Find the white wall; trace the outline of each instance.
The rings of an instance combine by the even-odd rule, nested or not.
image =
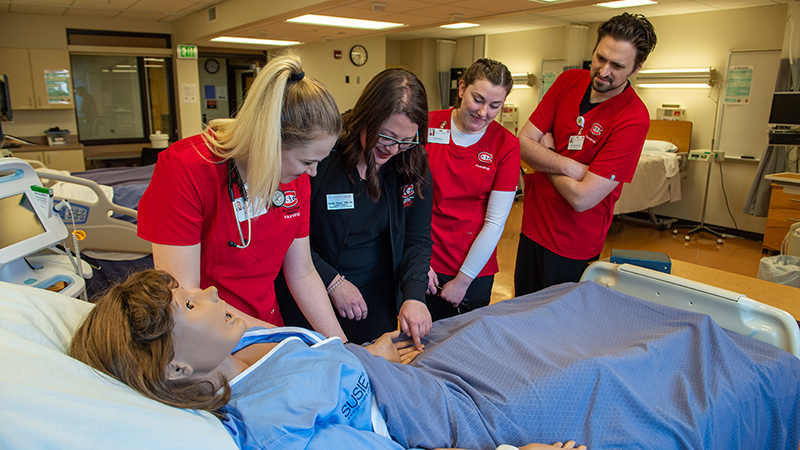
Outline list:
[[[772,49],[781,48],[787,9],[786,4],[761,7],[651,18],[658,37],[658,43],[655,50],[644,64],[644,68],[714,67],[724,77],[728,52],[736,50]],[[488,36],[487,56],[505,63],[512,72],[529,71],[539,75],[542,59],[562,58],[565,27],[553,28],[492,35]],[[709,96],[710,92],[715,100],[720,92],[718,88],[714,90],[638,90],[639,95],[648,107],[651,118],[655,118],[656,108],[665,103],[679,103],[687,109],[687,118],[693,122],[692,149],[710,148],[714,127],[714,114],[717,104]],[[757,166],[753,163],[727,161],[723,166],[725,185],[730,208],[740,229],[763,234],[766,220],[740,213]],[[683,201],[657,207],[656,213],[693,221],[700,221],[707,168],[705,163],[690,162],[687,177],[682,183]],[[709,206],[705,221],[709,224],[730,227],[735,226],[728,213],[720,184],[719,167],[715,166],[712,171],[709,193]],[[508,99],[519,107],[520,122],[524,123],[538,103],[538,88],[512,91]],[[585,59],[590,59],[596,38],[598,23],[590,25],[587,41]]]
[[[341,112],[351,109],[369,80],[386,67],[386,45],[385,36],[373,37],[314,44],[308,44],[294,48],[291,50],[300,56],[305,73],[323,83],[333,95]],[[349,54],[351,48],[357,44],[365,47],[368,54],[368,61],[362,66],[356,66],[350,61]],[[342,59],[334,59],[334,50],[341,51]]]

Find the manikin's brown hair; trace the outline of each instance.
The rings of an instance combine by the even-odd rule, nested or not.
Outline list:
[[[226,404],[230,396],[230,387],[225,380],[222,392],[218,394],[210,381],[192,382],[183,380],[169,381],[167,365],[174,359],[174,348],[172,334],[174,324],[172,304],[173,290],[178,287],[177,281],[166,272],[152,269],[134,274],[125,281],[110,288],[91,311],[74,335],[70,350],[72,357],[122,382],[148,397],[174,407],[205,410],[220,416],[218,410]]]

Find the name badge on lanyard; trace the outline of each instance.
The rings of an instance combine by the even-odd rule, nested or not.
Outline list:
[[[583,145],[585,136],[582,135],[582,131],[585,123],[585,120],[583,116],[578,116],[576,122],[580,128],[577,134],[569,137],[568,150],[582,150]]]
[[[327,210],[331,211],[333,210],[337,210],[354,209],[354,197],[352,193],[345,193],[341,194],[326,194]]]
[[[450,129],[434,128],[429,128],[428,139],[428,143],[442,144],[447,145],[450,141]]]

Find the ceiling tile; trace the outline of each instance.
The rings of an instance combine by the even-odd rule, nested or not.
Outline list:
[[[67,9],[66,7],[52,6],[44,6],[21,4],[19,4],[15,3],[9,5],[9,12],[12,13],[31,14],[46,15],[63,15]]]

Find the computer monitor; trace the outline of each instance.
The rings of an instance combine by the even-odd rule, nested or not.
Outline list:
[[[13,111],[12,113],[10,94],[9,88],[8,79],[7,75],[0,75],[0,121],[13,121]]]
[[[30,165],[17,158],[0,158],[0,231],[0,268],[47,247],[57,244],[68,236],[68,232],[59,215],[51,213],[48,209],[49,194],[47,189],[43,187],[38,177]]]
[[[774,92],[769,119],[769,124],[773,126],[796,126],[800,125],[800,92]]]

